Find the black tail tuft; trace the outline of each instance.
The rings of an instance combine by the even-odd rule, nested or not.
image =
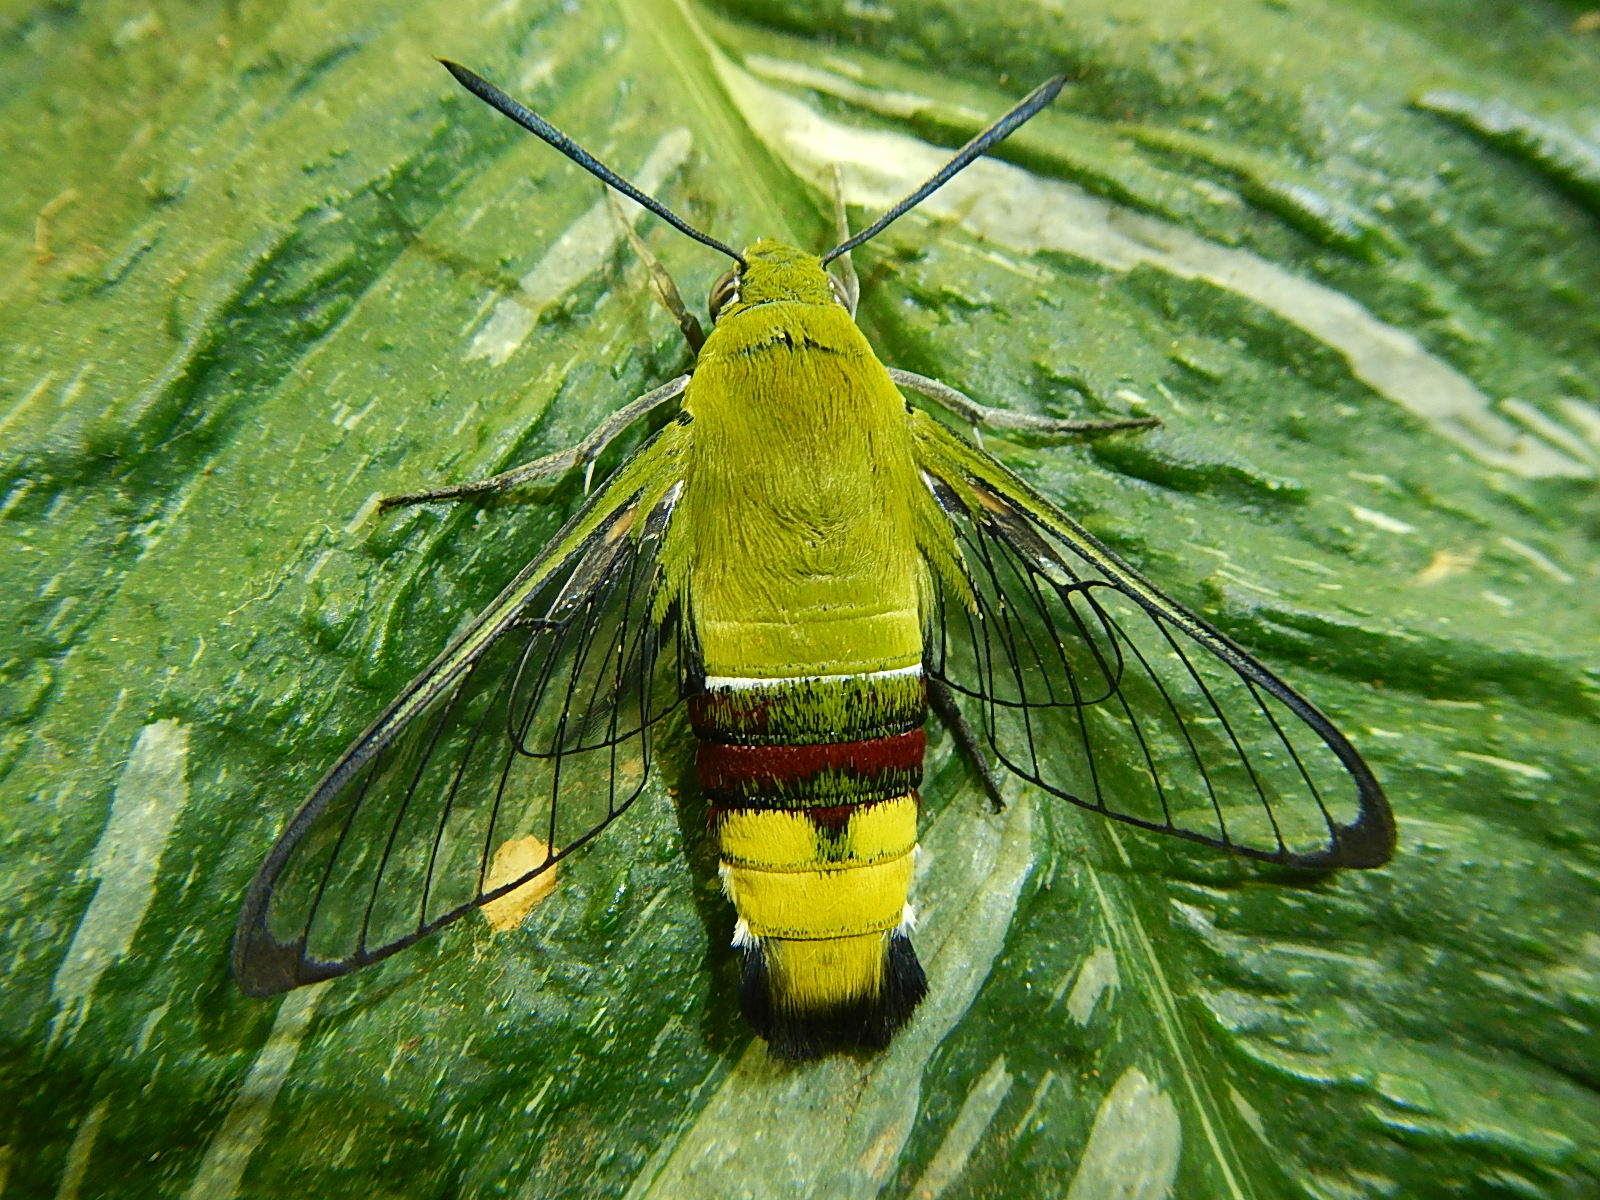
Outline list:
[[[746,947],[741,986],[741,1000],[745,1018],[768,1043],[771,1054],[780,1059],[802,1061],[861,1048],[879,1050],[886,1048],[897,1031],[905,1025],[926,992],[926,976],[907,935],[897,932],[888,936],[884,951],[882,984],[877,992],[820,1009],[800,1009],[774,1000],[766,952],[760,943]]]

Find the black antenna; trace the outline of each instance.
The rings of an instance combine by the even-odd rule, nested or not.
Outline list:
[[[696,229],[657,200],[642,191],[602,163],[545,120],[472,71],[452,61],[440,59],[441,64],[468,90],[520,126],[539,137],[608,185],[654,213],[685,234],[745,265],[743,257],[727,245]]]
[[[1035,115],[1054,99],[1066,82],[1065,75],[1057,75],[1042,83],[1009,112],[964,145],[948,163],[918,189],[897,204],[870,226],[829,251],[820,259],[823,264],[855,248],[875,236],[890,224],[922,201],[970,163]]]

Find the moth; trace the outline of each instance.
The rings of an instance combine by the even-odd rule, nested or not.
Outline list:
[[[1049,79],[868,228],[850,237],[840,200],[840,243],[820,256],[765,238],[739,252],[695,228],[479,76],[445,63],[466,88],[615,189],[734,263],[710,291],[708,336],[655,263],[656,289],[695,350],[693,369],[623,407],[578,447],[486,480],[390,498],[387,505],[453,500],[588,467],[617,432],[667,404],[677,412],[587,500],[555,538],[342,754],[276,843],[249,888],[234,937],[233,970],[243,991],[260,997],[343,974],[385,958],[473,911],[516,893],[615,822],[643,794],[662,720],[683,704],[697,742],[696,765],[743,956],[742,1009],[779,1058],[888,1044],[928,986],[912,945],[911,891],[927,716],[937,713],[967,753],[997,806],[1006,775],[1108,818],[1270,863],[1307,868],[1376,867],[1390,858],[1396,836],[1390,808],[1366,763],[1325,716],[1237,644],[1169,598],[1015,474],[906,398],[915,395],[968,421],[1065,434],[1101,434],[1153,421],[1072,422],[1001,414],[936,381],[882,365],[854,319],[858,285],[848,255],[1049,104],[1065,80]]]

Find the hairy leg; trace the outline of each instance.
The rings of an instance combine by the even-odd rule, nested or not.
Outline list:
[[[928,677],[927,684],[930,707],[950,731],[963,755],[978,775],[994,811],[1002,811],[1005,806],[998,777],[983,750],[976,732],[960,709],[950,688],[940,680]]]
[[[488,478],[439,488],[387,497],[379,501],[379,511],[422,503],[460,499],[471,496],[505,491],[522,485],[555,479],[579,465],[584,466],[586,490],[594,461],[614,437],[647,412],[681,395],[690,378],[683,375],[641,396],[611,415],[578,444]]]
[[[859,280],[852,263],[849,251],[834,260],[834,271],[844,290],[847,309],[853,317],[857,309],[859,298]],[[835,213],[836,235],[841,245],[850,238],[847,207],[843,192],[842,174],[837,164],[831,164],[831,186]]]
[[[673,318],[696,355],[705,341],[705,334],[696,316],[688,310],[670,274],[647,247],[628,218],[615,194],[608,188],[604,194],[611,210],[632,248],[644,264],[650,276],[652,293]]]
[[[1043,434],[1096,436],[1108,433],[1159,426],[1159,419],[1152,417],[1078,421],[1050,418],[985,406],[946,384],[902,369],[888,368],[888,374],[897,385],[918,392],[969,422],[975,429],[985,427],[1001,430],[1013,430]]]

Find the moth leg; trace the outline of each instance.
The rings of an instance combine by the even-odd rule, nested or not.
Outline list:
[[[647,247],[628,218],[615,194],[608,188],[605,192],[605,197],[612,213],[633,250],[644,264],[649,274],[653,295],[672,316],[693,351],[698,353],[705,340],[705,334],[696,316],[688,310],[670,274]]]
[[[687,386],[690,376],[686,374],[644,394],[609,416],[577,445],[537,459],[488,478],[444,487],[382,498],[378,503],[378,511],[422,503],[460,499],[471,496],[504,491],[526,484],[556,479],[580,464],[585,468],[585,491],[589,485],[595,460],[608,444],[626,427],[651,410],[679,396]]]
[[[852,263],[850,253],[846,251],[834,260],[836,275],[844,292],[845,305],[853,318],[856,312],[859,299],[859,280]],[[842,173],[837,163],[832,163],[830,176],[832,196],[835,213],[836,234],[839,245],[848,240],[850,236],[847,207],[843,190]]]
[[[983,427],[1014,430],[1045,434],[1098,436],[1107,433],[1158,426],[1162,422],[1154,417],[1076,421],[1044,417],[981,405],[948,384],[904,370],[889,368],[888,373],[894,383],[922,394],[969,422],[976,429]]]
[[[926,682],[930,706],[941,721],[950,731],[963,755],[978,775],[994,812],[1001,812],[1005,807],[999,780],[982,748],[977,734],[960,709],[950,687],[938,678],[928,677]]]

